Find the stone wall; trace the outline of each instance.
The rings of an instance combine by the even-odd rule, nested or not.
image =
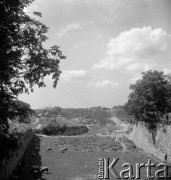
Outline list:
[[[141,123],[139,122],[136,126],[135,124],[132,132],[130,136],[130,138],[135,144],[135,145],[144,150],[144,151],[153,155],[158,159],[162,161],[164,161],[164,157],[167,152],[168,158],[168,162],[171,162],[171,126],[161,126],[163,125],[158,126],[156,130],[150,131],[148,129],[145,123]]]
[[[16,167],[23,155],[28,145],[33,137],[34,134],[32,129],[28,129],[23,132],[18,134],[17,139],[18,147],[14,152],[10,152],[10,157],[2,162],[0,170],[0,180],[4,180],[8,179],[13,171]]]

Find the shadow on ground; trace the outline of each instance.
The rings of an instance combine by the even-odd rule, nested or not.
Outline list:
[[[15,175],[13,176],[18,176],[19,178],[19,180],[38,180],[36,179],[47,180],[44,178],[42,178],[42,174],[40,173],[35,173],[31,172],[32,170],[32,166],[40,166],[40,168],[42,164],[41,160],[40,151],[40,138],[38,136],[34,135],[33,139],[32,139],[27,148],[22,158],[17,167],[13,174]],[[11,177],[10,180],[14,179],[15,178]],[[22,167],[21,169],[21,165],[22,163]]]

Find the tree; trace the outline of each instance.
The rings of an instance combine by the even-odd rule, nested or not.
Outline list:
[[[167,121],[169,117],[169,112],[171,112],[171,80],[170,75],[166,75],[161,71],[155,71],[157,70],[151,71],[152,70],[145,72],[142,73],[142,78],[135,83],[130,85],[130,89],[132,90],[128,98],[128,102],[126,103],[125,108],[129,113],[130,114],[134,115],[135,119],[143,121],[147,121],[153,123],[160,122],[164,116]]]
[[[14,99],[17,99],[18,95],[24,92],[27,93],[32,92],[34,85],[38,85],[38,87],[45,87],[44,78],[48,75],[52,75],[53,83],[53,87],[56,87],[59,77],[61,72],[59,66],[60,60],[67,58],[63,54],[59,47],[55,45],[48,49],[44,47],[44,44],[48,38],[47,38],[46,34],[48,31],[48,27],[35,18],[36,17],[41,17],[41,13],[37,12],[31,13],[31,16],[24,12],[24,8],[30,5],[34,0],[17,0],[13,1],[7,0],[0,0],[0,40],[1,38],[0,45],[0,130],[7,132],[8,128],[8,118],[12,119],[18,114],[10,110],[15,107]],[[35,17],[30,17],[35,15]]]

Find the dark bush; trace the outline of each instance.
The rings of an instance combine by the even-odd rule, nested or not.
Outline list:
[[[67,127],[65,131],[64,130],[64,135],[70,135],[68,136],[73,135],[77,135],[85,133],[89,132],[88,131],[88,130],[87,126],[73,126],[71,127]]]
[[[46,135],[55,135],[59,133],[61,129],[61,126],[57,123],[49,123],[48,125],[43,128],[43,133]]]
[[[62,124],[62,125],[58,123],[50,123],[48,124],[40,130],[35,130],[35,133],[43,134],[48,135],[66,135],[70,136],[73,135],[77,135],[85,133],[89,132],[88,131],[88,130],[87,126],[75,126],[69,127],[65,124]]]

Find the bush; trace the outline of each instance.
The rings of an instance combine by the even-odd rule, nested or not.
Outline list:
[[[46,135],[54,135],[58,134],[61,128],[60,124],[56,123],[49,123],[48,125],[43,128],[43,133]]]
[[[67,127],[65,131],[64,130],[64,135],[70,135],[68,136],[72,135],[76,135],[83,134],[88,132],[88,130],[87,126],[73,126],[71,127]]]
[[[49,135],[66,135],[70,136],[73,135],[77,135],[85,133],[89,132],[88,131],[88,130],[87,126],[75,126],[69,127],[65,124],[62,124],[62,125],[58,123],[49,123],[40,130],[35,130],[35,133]]]

